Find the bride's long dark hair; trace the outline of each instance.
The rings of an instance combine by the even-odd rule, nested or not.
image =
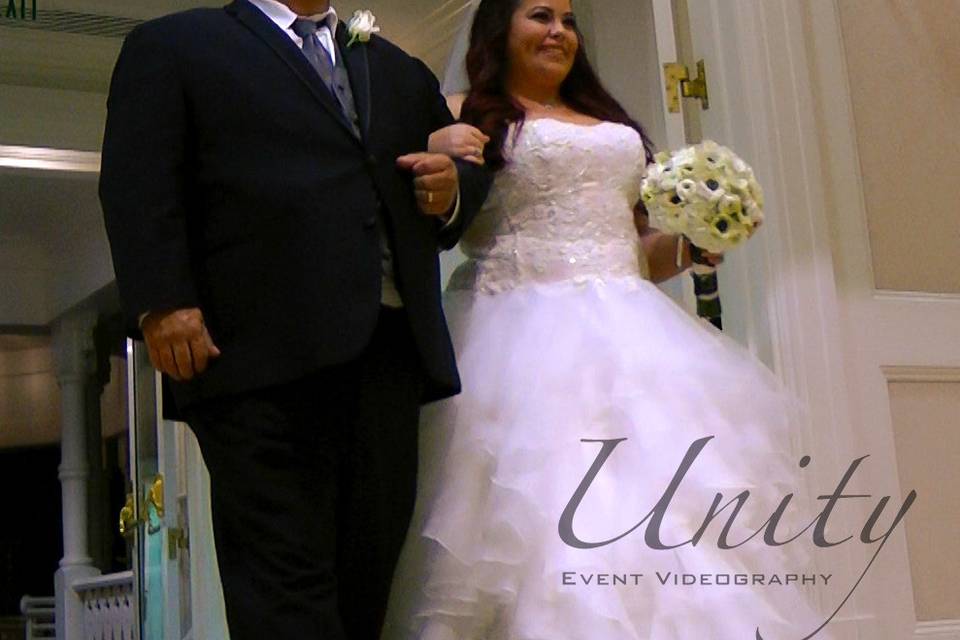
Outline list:
[[[512,98],[506,90],[508,59],[508,42],[513,16],[522,0],[482,0],[476,14],[471,30],[470,44],[466,58],[466,65],[471,88],[461,110],[461,120],[480,129],[492,139],[485,149],[485,159],[488,167],[499,171],[505,164],[504,148],[510,123],[517,123],[521,128],[525,120],[525,111],[520,103]],[[576,111],[600,120],[624,124],[633,128],[642,136],[648,163],[653,160],[652,143],[644,130],[609,93],[603,86],[586,55],[582,33],[576,29],[579,46],[570,72],[560,87],[560,97],[569,106]]]

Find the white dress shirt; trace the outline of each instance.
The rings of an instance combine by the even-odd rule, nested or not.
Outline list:
[[[283,30],[299,48],[303,48],[303,39],[295,33],[292,28],[294,21],[300,18],[305,18],[317,23],[320,27],[316,34],[321,44],[329,54],[335,66],[337,59],[337,49],[334,43],[334,35],[338,22],[338,15],[332,6],[324,13],[306,16],[301,16],[292,11],[289,7],[276,0],[248,0]]]

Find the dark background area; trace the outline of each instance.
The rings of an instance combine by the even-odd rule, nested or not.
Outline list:
[[[54,576],[63,553],[62,533],[61,489],[58,474],[60,459],[60,445],[0,450],[0,616],[19,616],[19,603],[22,595],[49,596],[54,595]]]

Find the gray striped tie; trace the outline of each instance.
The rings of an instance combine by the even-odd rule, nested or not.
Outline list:
[[[292,28],[295,33],[303,39],[303,52],[320,77],[337,101],[342,112],[346,117],[357,136],[360,137],[359,120],[347,72],[340,59],[334,64],[331,54],[321,43],[317,34],[320,27],[317,23],[307,19],[299,18],[293,23]]]
[[[320,25],[310,19],[298,18],[292,25],[293,32],[303,39],[303,52],[320,76],[326,86],[336,95],[333,85],[334,65],[330,54],[321,43],[317,34]]]

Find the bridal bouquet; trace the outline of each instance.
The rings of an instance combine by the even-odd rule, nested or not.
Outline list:
[[[708,140],[700,144],[682,149],[670,154],[661,151],[655,158],[656,162],[649,166],[643,182],[641,196],[653,227],[669,233],[682,234],[699,250],[717,253],[724,252],[740,244],[752,235],[763,220],[763,194],[751,168],[731,150]],[[715,325],[720,326],[720,309],[715,268],[705,264],[695,264],[693,271],[698,303],[698,316],[709,318]]]

